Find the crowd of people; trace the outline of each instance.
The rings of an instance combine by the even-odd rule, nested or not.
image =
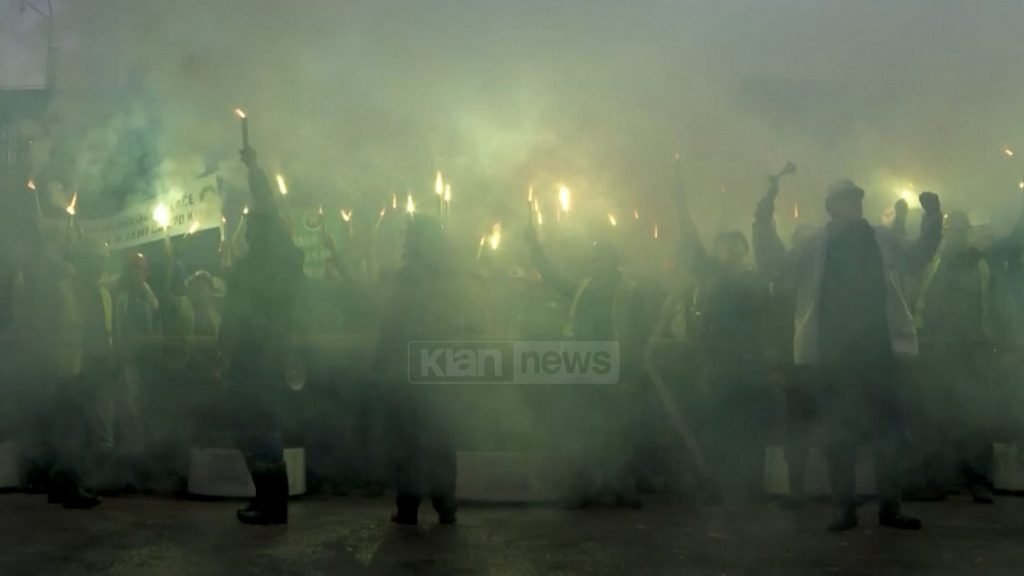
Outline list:
[[[906,231],[910,205],[897,201],[891,223],[875,227],[863,215],[865,191],[849,180],[838,181],[823,194],[828,220],[822,227],[798,226],[787,243],[778,234],[774,214],[780,183],[793,167],[769,178],[767,191],[754,209],[752,231],[723,231],[705,248],[684,194],[678,194],[680,243],[675,271],[660,278],[635,277],[613,239],[597,238],[576,277],[555,261],[532,222],[525,230],[531,271],[519,278],[489,278],[487,282],[523,282],[516,298],[510,288],[482,304],[469,295],[480,281],[454,256],[443,220],[424,214],[408,219],[401,267],[389,272],[353,263],[325,232],[326,280],[314,291],[303,272],[303,252],[297,248],[253,149],[242,149],[251,197],[243,254],[213,272],[188,266],[167,238],[156,261],[130,250],[114,282],[108,276],[110,253],[102,241],[84,236],[56,244],[45,237],[36,218],[1,248],[5,395],[11,398],[1,438],[19,440],[32,472],[28,483],[48,489],[49,500],[73,509],[98,506],[97,490],[110,492],[153,484],[155,462],[171,476],[183,477],[188,449],[214,426],[245,454],[257,495],[237,516],[245,524],[287,523],[288,481],[283,454],[298,356],[313,373],[302,332],[328,315],[342,315],[352,331],[375,334],[375,345],[355,354],[366,366],[343,374],[366,383],[345,413],[359,422],[348,429],[364,447],[353,459],[360,473],[348,483],[393,487],[397,495],[395,523],[416,525],[421,498],[429,496],[442,525],[456,522],[456,449],[467,443],[450,400],[431,387],[409,385],[409,342],[466,340],[483,335],[481,308],[522,308],[511,337],[618,343],[620,384],[574,390],[557,432],[544,437],[572,471],[565,495],[570,506],[641,506],[641,491],[682,487],[684,476],[698,479],[689,489],[708,504],[763,496],[765,447],[776,440],[785,446],[791,493],[784,506],[802,505],[804,469],[811,449],[821,448],[827,463],[836,515],[828,530],[845,531],[858,525],[855,462],[859,446],[873,447],[881,525],[914,531],[922,524],[900,507],[904,497],[937,498],[964,486],[978,503],[992,503],[992,443],[1016,437],[1014,380],[1024,340],[1024,214],[1009,236],[983,247],[974,241],[965,211],[945,212],[936,193],[920,193],[921,231],[912,239]],[[330,460],[330,441],[318,456]],[[328,294],[311,305],[310,294]]]

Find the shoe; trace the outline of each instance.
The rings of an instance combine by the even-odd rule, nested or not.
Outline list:
[[[973,501],[980,504],[993,504],[994,502],[993,492],[987,485],[981,484],[971,484],[970,489]]]
[[[268,508],[255,498],[250,504],[237,510],[236,515],[239,522],[246,525],[282,525],[287,524],[287,509],[285,508],[283,512],[278,509]]]
[[[48,494],[48,503],[61,504],[66,509],[72,509],[85,510],[93,508],[99,505],[102,501],[95,494],[80,486],[73,476],[63,473],[58,473],[52,480]]]
[[[288,523],[288,486],[287,473],[284,465],[280,464],[263,468],[252,473],[253,480],[256,490],[256,495],[250,503],[236,512],[236,517],[242,524],[251,525],[282,525]]]
[[[837,533],[848,531],[857,527],[859,523],[855,507],[844,507],[836,511],[836,517],[827,525],[827,531]]]
[[[91,509],[99,505],[101,502],[100,498],[84,489],[79,488],[74,492],[65,496],[62,502],[64,509],[75,509],[84,510]]]
[[[905,515],[897,511],[884,511],[879,513],[879,525],[900,530],[916,531],[922,529],[922,524],[919,519]]]
[[[397,512],[391,516],[391,521],[396,524],[406,526],[414,526],[418,525],[418,519],[415,515],[411,515],[407,513]]]

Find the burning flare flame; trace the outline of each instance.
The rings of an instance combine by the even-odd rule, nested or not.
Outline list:
[[[171,215],[169,207],[166,204],[160,203],[154,209],[152,217],[155,222],[162,228],[168,228],[171,220]]]
[[[343,209],[340,211],[343,221],[348,222],[350,222],[352,217],[352,210],[349,210]]]
[[[1014,152],[1012,149],[1006,148],[1003,151],[1006,156],[1008,157],[1012,157],[1014,156]]]
[[[288,191],[285,180],[282,174],[276,174],[276,180],[279,190],[282,195],[287,195]]]
[[[415,213],[416,209],[415,203],[411,194],[408,194],[406,204],[406,212],[411,215]]]
[[[69,204],[66,208],[66,211],[69,215],[74,216],[76,215],[76,211],[77,199],[78,195],[76,190],[72,196]]]
[[[442,174],[439,170],[436,174],[434,186],[434,190],[436,195],[441,196],[445,193],[445,186]]]
[[[247,116],[245,112],[241,109],[237,107],[234,111],[235,114],[238,118],[243,119],[247,118]]]
[[[451,193],[451,188],[450,184],[445,183],[444,190],[443,199],[445,203],[450,203],[452,194]]]
[[[200,225],[199,221],[193,221],[188,230],[187,235],[191,235],[195,233],[199,229]]]
[[[564,185],[560,185],[558,193],[558,199],[561,210],[566,213],[570,210],[571,206],[571,192],[569,188]]]
[[[33,180],[30,179],[27,183],[27,186],[29,190],[35,191],[37,190],[36,185]]]
[[[617,225],[617,220],[613,213],[609,212],[607,216],[609,222],[612,227],[616,227]]]
[[[496,222],[492,227],[490,234],[486,236],[486,240],[491,249],[495,251],[499,248],[502,238],[502,227],[500,222]]]

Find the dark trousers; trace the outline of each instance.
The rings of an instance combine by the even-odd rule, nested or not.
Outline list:
[[[956,346],[933,346],[926,343],[923,347],[915,397],[922,398],[916,405],[915,420],[918,426],[915,436],[921,439],[921,461],[916,468],[915,481],[926,486],[947,489],[958,480],[966,481],[968,485],[989,485],[992,468],[992,445],[995,435],[991,422],[1001,399],[994,389],[988,371],[989,360],[982,355],[983,351],[968,345]]]
[[[400,386],[392,396],[392,406],[394,418],[392,424],[392,446],[397,497],[396,502],[399,514],[409,517],[415,517],[423,496],[429,496],[436,512],[442,517],[456,512],[456,453],[451,437],[435,403],[437,398],[430,398],[429,391],[410,390],[408,386]]]
[[[283,469],[284,461],[280,411],[285,392],[283,373],[279,379],[270,375],[275,372],[247,371],[234,371],[230,376],[229,385],[231,403],[236,407],[233,416],[236,437],[239,448],[243,453],[251,472],[255,474],[268,470]]]
[[[706,455],[710,475],[720,490],[738,494],[755,495],[760,493],[763,483],[763,468],[764,452],[771,426],[772,403],[771,394],[765,383],[764,368],[759,365],[745,365],[722,358],[713,358],[703,373],[703,391],[705,399],[705,420],[700,424],[699,435]]]
[[[876,485],[882,509],[897,509],[901,501],[904,454],[904,412],[902,399],[898,391],[897,367],[894,362],[862,363],[823,367],[819,373],[822,396],[819,401],[826,430],[826,454],[833,500],[838,507],[853,507],[856,501],[855,471],[858,445],[867,444],[874,448]]]
[[[806,466],[810,451],[810,442],[817,425],[818,417],[817,399],[810,387],[806,372],[800,367],[792,366],[787,372],[784,394],[785,398],[785,433],[784,454],[788,470],[790,494],[794,496],[803,496],[805,483]]]

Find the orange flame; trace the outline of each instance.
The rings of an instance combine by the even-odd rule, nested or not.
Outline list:
[[[238,118],[243,119],[247,118],[247,116],[245,112],[241,109],[237,107],[234,111],[235,114]]]
[[[66,209],[66,212],[73,217],[76,213],[77,197],[78,199],[77,190],[73,194],[69,204]]]

